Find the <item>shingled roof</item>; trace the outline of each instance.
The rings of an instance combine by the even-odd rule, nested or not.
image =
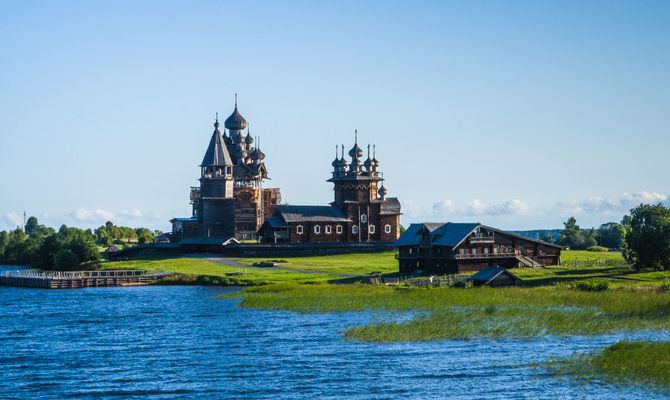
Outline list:
[[[416,245],[420,243],[422,236],[422,228],[426,229],[430,232],[433,245],[437,245],[453,247],[459,246],[476,228],[480,227],[490,231],[518,238],[523,240],[558,248],[564,248],[559,245],[504,231],[488,226],[483,225],[480,223],[455,223],[450,222],[446,223],[419,223],[411,224],[409,228],[400,237],[393,245],[400,246]]]
[[[397,198],[388,198],[381,202],[380,209],[380,215],[395,215],[400,214],[401,208],[400,203]]]
[[[212,136],[204,157],[200,166],[234,166],[220,132],[218,128],[219,126],[218,120],[215,124],[215,130]]]
[[[340,208],[332,206],[313,206],[291,205],[279,205],[277,208],[277,213],[283,218],[286,223],[307,221],[308,222],[351,222],[351,220],[345,216]]]

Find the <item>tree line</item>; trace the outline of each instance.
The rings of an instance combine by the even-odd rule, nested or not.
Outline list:
[[[37,218],[29,217],[24,228],[19,227],[9,232],[4,231],[0,232],[0,264],[29,266],[47,270],[73,270],[80,269],[83,264],[89,264],[93,268],[100,259],[98,245],[107,247],[115,242],[136,241],[140,244],[151,243],[156,235],[160,235],[161,231],[152,231],[146,228],[132,228],[115,225],[109,221],[93,231],[62,225],[59,230],[39,224]]]
[[[660,203],[655,205],[642,204],[630,210],[630,214],[624,216],[621,222],[609,222],[601,225],[598,229],[585,230],[580,228],[573,216],[564,223],[564,231],[556,238],[543,236],[543,240],[553,242],[573,250],[593,249],[599,246],[623,251],[623,255],[627,262],[637,269],[652,268],[659,270],[670,268],[670,209]]]

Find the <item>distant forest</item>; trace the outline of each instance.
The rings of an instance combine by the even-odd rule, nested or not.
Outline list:
[[[541,229],[537,230],[509,231],[512,233],[534,239],[541,240],[547,237],[557,238],[563,231],[563,229]]]

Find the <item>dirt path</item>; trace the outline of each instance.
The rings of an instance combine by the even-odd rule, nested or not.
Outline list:
[[[194,254],[189,256],[191,257],[198,258],[217,263],[222,265],[247,269],[248,270],[270,270],[301,273],[308,274],[314,274],[331,275],[348,278],[365,276],[366,275],[354,274],[348,274],[329,272],[324,271],[304,270],[287,268],[277,267],[256,267],[238,263],[232,259],[221,257],[212,256],[211,254]]]

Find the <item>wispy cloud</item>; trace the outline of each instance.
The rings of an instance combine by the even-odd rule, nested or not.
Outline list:
[[[403,211],[403,212],[407,214],[409,216],[414,218],[423,215],[424,212],[423,207],[417,204],[412,200],[408,200],[402,203]]]
[[[626,193],[615,195],[596,197],[591,197],[581,200],[576,200],[562,201],[555,204],[548,212],[566,215],[584,214],[587,215],[618,215],[626,213],[631,209],[642,203],[649,204],[655,204],[668,201],[668,196],[659,193],[642,191],[644,192]]]
[[[120,215],[126,218],[140,218],[144,215],[137,209],[134,209],[130,211],[124,210],[121,211]]]
[[[4,225],[12,227],[21,226],[23,225],[23,217],[19,215],[9,213],[5,215],[4,215],[2,219],[3,219]]]
[[[470,216],[483,215],[490,215],[494,216],[505,215],[520,215],[527,214],[533,209],[530,205],[520,200],[516,199],[499,203],[486,203],[476,199],[464,204],[455,202],[449,198],[433,204],[433,213],[444,216],[457,215],[466,215]]]
[[[90,210],[81,208],[72,213],[71,212],[71,217],[78,222],[101,223],[108,221],[114,220],[115,216],[113,212],[99,209]]]

